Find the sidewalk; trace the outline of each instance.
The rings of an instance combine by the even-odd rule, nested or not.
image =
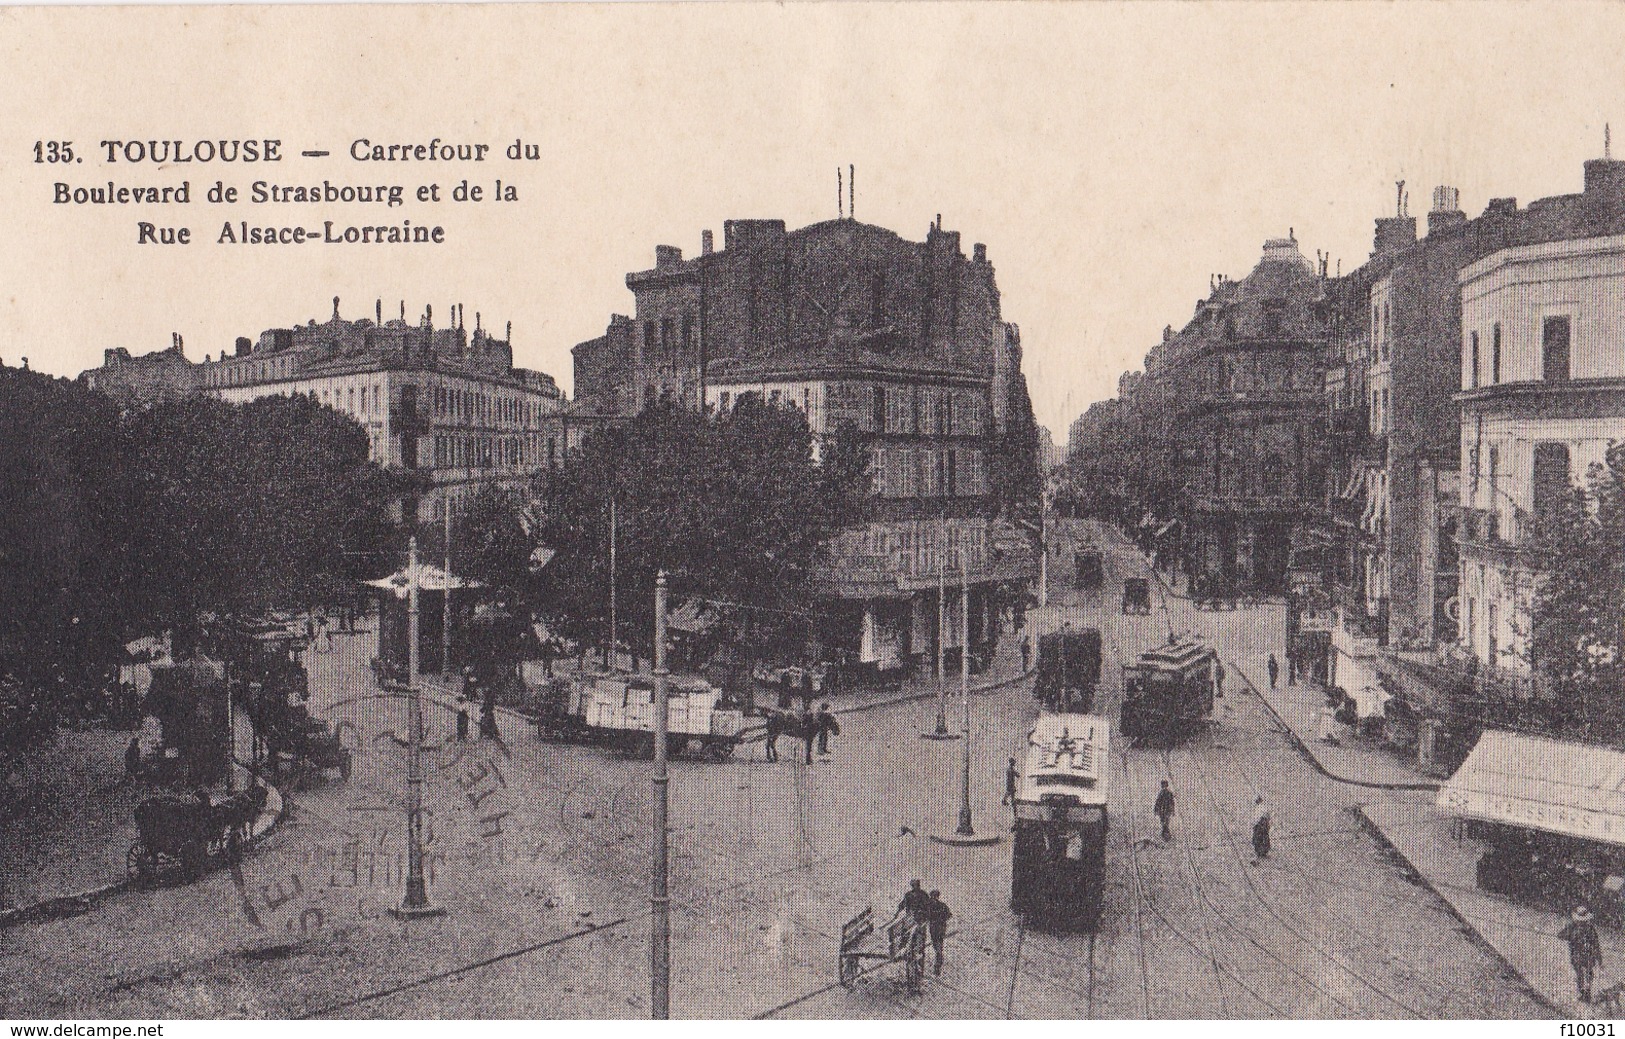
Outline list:
[[[35,751],[24,767],[9,777],[7,799],[0,806],[0,926],[76,913],[130,884],[126,855],[139,837],[133,817],[137,804],[168,789],[127,777],[122,755],[132,733],[99,727],[61,730],[49,744]],[[265,810],[252,828],[250,841],[262,836],[280,821],[283,805],[280,793],[271,786]]]
[[[1338,725],[1340,743],[1331,744],[1319,739],[1319,718],[1326,701],[1324,690],[1312,683],[1282,684],[1272,690],[1268,684],[1266,653],[1226,662],[1232,676],[1246,682],[1273,714],[1290,732],[1299,748],[1323,774],[1342,782],[1385,789],[1438,790],[1439,783],[1392,753],[1348,734],[1346,726]]]
[[[1567,917],[1477,889],[1474,869],[1484,846],[1476,840],[1454,837],[1454,818],[1438,810],[1427,795],[1413,794],[1400,799],[1363,805],[1358,811],[1373,830],[1403,858],[1433,892],[1443,899],[1474,933],[1545,1002],[1567,1017],[1602,1017],[1608,1015],[1578,1001],[1566,945],[1556,937]],[[1604,963],[1597,973],[1593,990],[1597,993],[1625,977],[1625,934],[1606,926],[1599,927]]]

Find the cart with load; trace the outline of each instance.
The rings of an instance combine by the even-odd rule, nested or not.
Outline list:
[[[603,744],[627,752],[653,756],[655,683],[652,676],[620,673],[582,675],[567,681],[555,681],[543,689],[536,715],[539,736],[546,739]],[[722,706],[722,691],[702,679],[674,675],[667,679],[668,751],[674,755],[690,749],[718,761],[728,758],[744,736],[744,712]]]
[[[838,980],[842,986],[851,989],[859,977],[897,963],[903,963],[905,982],[910,990],[917,990],[924,980],[927,939],[927,924],[910,912],[903,912],[889,922],[877,928],[872,906],[866,908],[844,924],[841,930],[838,966]]]

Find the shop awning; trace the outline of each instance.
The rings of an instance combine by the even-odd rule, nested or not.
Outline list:
[[[479,583],[447,574],[443,569],[420,561],[416,569],[417,583],[420,592],[442,592],[448,589],[455,590],[473,587],[480,587]],[[378,580],[361,582],[369,586],[391,592],[401,599],[408,596],[413,574],[404,566],[394,574]]]
[[[1437,806],[1456,815],[1625,846],[1625,752],[1609,748],[1493,730],[1486,731],[1460,768],[1438,792]]]

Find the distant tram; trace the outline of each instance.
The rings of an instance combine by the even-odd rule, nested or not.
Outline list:
[[[1016,791],[1012,870],[1012,908],[1032,920],[1056,927],[1093,929],[1099,919],[1104,881],[1104,849],[1108,830],[1109,720],[1095,715],[1043,713],[1036,718]]]
[[[1214,701],[1214,666],[1217,658],[1213,649],[1201,640],[1186,637],[1146,651],[1133,663],[1124,666],[1123,699],[1118,730],[1126,737],[1168,742],[1183,738],[1212,713]]]

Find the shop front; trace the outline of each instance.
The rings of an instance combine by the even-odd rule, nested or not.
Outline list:
[[[1476,871],[1478,887],[1557,912],[1566,913],[1581,903],[1589,906],[1601,921],[1618,927],[1625,918],[1625,781],[1625,752],[1610,748],[1489,729],[1437,795],[1437,806],[1463,821],[1463,836],[1483,843]]]

